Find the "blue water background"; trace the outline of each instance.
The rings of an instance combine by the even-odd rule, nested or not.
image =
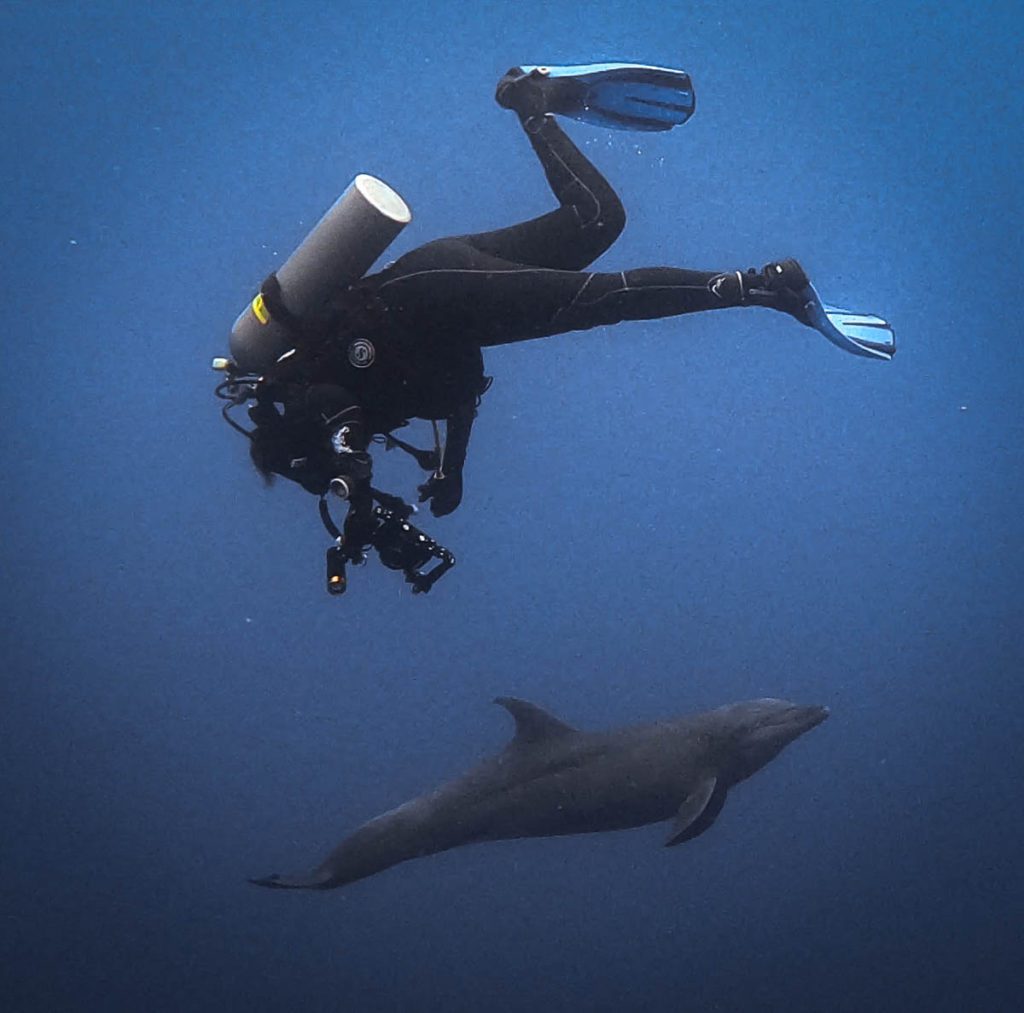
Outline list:
[[[3,505],[0,992],[10,1010],[1010,1010],[1021,989],[1024,554],[1021,283],[1022,19],[1019,4],[614,2],[216,3],[2,3],[0,7],[0,220],[3,224]],[[513,117],[492,103],[494,81],[510,64],[636,60],[688,69],[698,90],[698,113],[683,129],[652,137],[569,126],[623,196],[631,222],[601,265],[741,268],[796,254],[829,300],[887,315],[903,343],[891,365],[850,358],[786,318],[757,310],[630,324],[488,352],[493,383],[473,436],[462,510],[423,525],[458,554],[458,568],[423,599],[375,564],[352,574],[349,595],[333,601],[322,590],[323,535],[311,499],[296,488],[263,489],[239,438],[220,422],[209,365],[238,310],[358,170],[382,175],[408,199],[416,217],[388,256],[442,235],[494,227],[548,210],[552,198]],[[501,748],[510,722],[491,697],[526,696],[582,727],[612,726],[769,694],[830,705],[834,716],[734,793],[711,833],[666,852],[663,827],[584,838],[492,844],[425,859],[327,895],[257,891],[244,877],[311,865],[350,828]],[[413,493],[413,465],[388,454],[377,473],[396,492]]]

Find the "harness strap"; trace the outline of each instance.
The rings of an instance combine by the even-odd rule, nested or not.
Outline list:
[[[292,313],[284,303],[282,289],[276,273],[271,273],[263,282],[260,287],[260,292],[271,317],[294,335],[300,335],[303,331],[303,327],[299,317]]]

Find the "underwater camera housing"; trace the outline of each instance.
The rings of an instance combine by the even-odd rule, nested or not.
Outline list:
[[[333,595],[342,595],[347,588],[346,563],[365,563],[367,547],[375,549],[382,564],[389,569],[401,571],[415,594],[428,592],[437,580],[455,565],[454,554],[407,521],[414,509],[398,497],[373,489],[373,495],[377,503],[373,509],[372,522],[363,545],[351,545],[331,522],[330,532],[336,535],[336,544],[327,550],[327,591]],[[326,502],[321,499],[321,516],[326,509]],[[433,560],[436,564],[430,570],[425,569]]]
[[[452,553],[413,525],[400,513],[383,506],[376,506],[374,513],[376,519],[380,522],[371,543],[377,551],[381,564],[388,568],[403,571],[406,582],[411,584],[414,593],[426,593],[440,577],[454,565],[455,561]],[[424,573],[424,568],[432,561],[436,561],[436,566]]]

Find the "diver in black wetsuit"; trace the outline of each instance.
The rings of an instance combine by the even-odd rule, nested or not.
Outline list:
[[[626,214],[614,190],[544,109],[536,78],[511,72],[498,84],[497,102],[516,112],[560,207],[538,218],[489,232],[446,238],[427,243],[335,295],[316,320],[293,320],[296,349],[268,371],[254,393],[252,459],[264,474],[279,473],[320,495],[330,489],[350,502],[346,534],[363,523],[370,508],[368,443],[374,434],[386,434],[415,417],[446,421],[446,439],[442,455],[418,452],[418,461],[434,475],[418,489],[436,517],[452,512],[462,499],[462,475],[473,419],[489,380],[484,374],[482,348],[621,322],[747,305],[775,308],[806,322],[798,292],[808,280],[795,260],[769,265],[761,272],[712,272],[660,267],[605,273],[585,270],[621,235]],[[262,290],[273,317],[289,317],[272,275]]]

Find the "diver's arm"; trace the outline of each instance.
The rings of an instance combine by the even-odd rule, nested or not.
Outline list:
[[[442,476],[461,472],[465,462],[472,428],[476,415],[476,399],[462,404],[446,421],[446,439],[440,469]]]
[[[429,500],[431,513],[438,517],[452,513],[459,505],[462,498],[462,470],[465,462],[471,430],[476,414],[476,399],[463,404],[446,421],[446,437],[444,450],[438,471],[428,481],[419,487],[420,503]]]

